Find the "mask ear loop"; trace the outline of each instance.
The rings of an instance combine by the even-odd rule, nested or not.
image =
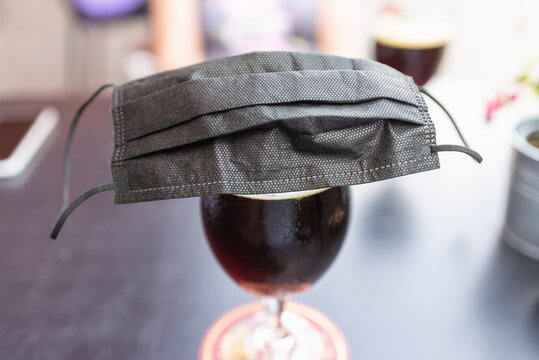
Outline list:
[[[461,140],[465,146],[455,145],[451,144],[445,145],[431,145],[431,149],[436,152],[451,151],[461,152],[466,154],[473,158],[476,162],[480,163],[482,162],[482,158],[480,154],[470,148],[467,142],[461,132],[454,119],[447,109],[432,95],[424,88],[420,86],[419,91],[427,96],[437,104],[445,113],[451,121]]]
[[[116,185],[113,183],[108,183],[91,188],[86,191],[75,200],[67,207],[62,209],[60,214],[55,223],[50,235],[51,239],[56,239],[68,216],[81,204],[90,197],[94,195],[102,192],[116,189]]]
[[[113,84],[105,84],[100,87],[80,106],[75,115],[72,121],[68,132],[64,154],[63,162],[62,167],[62,200],[61,211],[68,207],[69,195],[70,167],[70,162],[72,142],[75,130],[79,122],[80,117],[88,105],[104,90],[109,87],[114,86]]]
[[[82,114],[88,105],[106,88],[114,86],[114,84],[105,84],[98,88],[78,109],[71,123],[67,137],[62,167],[62,203],[59,217],[57,219],[50,236],[52,239],[56,239],[57,236],[68,216],[84,201],[88,198],[100,192],[116,189],[114,183],[105,184],[89,189],[68,206],[69,198],[70,164],[72,142],[75,130]]]

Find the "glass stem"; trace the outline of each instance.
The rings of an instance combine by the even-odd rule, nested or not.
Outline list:
[[[269,318],[269,325],[272,333],[266,338],[264,348],[270,353],[270,359],[277,359],[282,360],[289,359],[293,352],[295,345],[295,340],[292,334],[283,326],[281,316],[283,309],[284,299],[273,297],[266,297],[261,299]]]
[[[272,297],[265,297],[261,299],[265,309],[266,313],[268,314],[271,320],[272,326],[274,329],[277,337],[285,337],[288,333],[282,325],[281,316],[283,310],[284,300],[280,298]]]

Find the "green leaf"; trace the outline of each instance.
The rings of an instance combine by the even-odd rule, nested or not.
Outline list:
[[[535,88],[534,86],[535,93],[539,96],[539,84],[535,84]]]
[[[523,73],[523,74],[519,76],[516,80],[516,82],[520,83],[524,83],[528,82],[529,78],[528,79],[528,75],[527,73]]]

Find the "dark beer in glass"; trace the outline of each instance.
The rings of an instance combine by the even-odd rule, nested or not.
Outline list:
[[[378,39],[376,41],[376,60],[392,67],[408,75],[413,77],[415,83],[419,86],[424,85],[433,75],[440,61],[445,47],[445,43],[433,44],[419,44],[393,43]]]
[[[374,35],[375,45],[375,59],[380,62],[390,66],[409,76],[413,77],[415,83],[419,86],[424,85],[432,76],[435,72],[439,64],[446,47],[448,37],[447,32],[442,25],[438,25],[432,22],[421,22],[417,20],[410,20],[393,15],[385,15],[380,18],[376,27]]]
[[[206,336],[201,347],[204,353],[210,343],[207,339],[220,338],[219,358],[264,359],[319,360],[334,358],[339,353],[339,358],[348,359],[344,338],[339,336],[329,319],[319,322],[310,315],[284,308],[284,302],[290,295],[306,290],[327,270],[339,252],[344,240],[349,216],[348,187],[337,187],[290,193],[258,195],[240,195],[222,194],[203,198],[201,202],[203,223],[207,238],[215,256],[224,269],[242,288],[261,298],[265,311],[258,311],[233,322],[233,324],[215,326],[220,335]],[[330,336],[335,336],[336,342],[326,340]],[[233,315],[224,315],[224,320]],[[232,310],[231,314],[237,314],[237,310]]]
[[[345,188],[332,188],[320,192],[302,193],[283,198],[276,194],[271,197],[250,197],[226,194],[207,197],[202,200],[202,209],[204,225],[208,240],[217,259],[229,275],[246,290],[256,295],[280,296],[305,290],[322,275],[333,261],[341,247],[345,234],[348,216],[348,199]]]

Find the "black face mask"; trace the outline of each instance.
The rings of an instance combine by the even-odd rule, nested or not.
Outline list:
[[[366,183],[439,168],[438,151],[462,151],[480,162],[482,158],[467,146],[449,145],[436,145],[435,129],[422,96],[411,78],[389,67],[373,61],[315,54],[286,52],[264,52],[247,54],[214,60],[180,69],[161,73],[113,88],[113,111],[115,143],[111,164],[113,182],[89,190],[68,206],[68,162],[72,136],[81,112],[107,85],[100,88],[80,109],[74,119],[67,142],[64,167],[64,184],[62,212],[51,235],[54,239],[68,215],[89,196],[107,190],[115,190],[115,204],[229,193],[238,194],[277,193]]]

